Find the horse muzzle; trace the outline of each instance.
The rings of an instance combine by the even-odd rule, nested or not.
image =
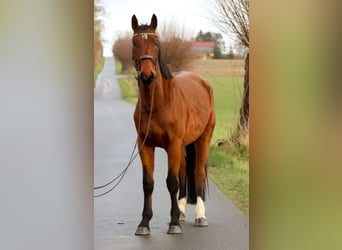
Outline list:
[[[155,79],[156,74],[155,71],[152,71],[150,75],[148,76],[147,77],[144,73],[140,72],[139,72],[137,77],[135,78],[144,84],[145,85],[149,85],[153,83]]]
[[[152,84],[155,79],[156,75],[156,69],[157,59],[154,59],[152,56],[148,55],[142,55],[135,63],[135,67],[137,72],[137,76],[136,79],[141,82],[145,85],[149,85]],[[150,62],[151,64],[147,63]],[[146,61],[145,62],[145,63],[142,62]]]

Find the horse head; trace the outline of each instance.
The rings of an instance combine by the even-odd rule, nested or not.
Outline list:
[[[139,25],[138,21],[135,15],[132,16],[132,28],[134,33],[132,38],[133,50],[133,58],[135,66],[137,73],[137,79],[141,82],[146,85],[150,85],[154,80],[156,76],[156,69],[158,61],[159,51],[159,43],[158,38],[156,33],[157,23],[157,17],[153,14],[151,21],[149,25]]]

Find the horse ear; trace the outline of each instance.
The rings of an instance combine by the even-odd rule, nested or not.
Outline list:
[[[131,25],[134,32],[136,32],[138,27],[139,26],[138,21],[135,15],[133,15],[131,21]]]
[[[155,31],[157,27],[157,18],[155,14],[153,14],[153,17],[152,15],[150,26],[152,26]]]

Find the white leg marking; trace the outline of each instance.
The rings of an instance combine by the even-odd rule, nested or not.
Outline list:
[[[202,218],[206,218],[205,215],[205,208],[204,203],[201,197],[198,196],[197,198],[196,211],[195,209],[196,215],[196,219]]]
[[[180,210],[180,212],[184,214],[185,216],[186,205],[187,207],[187,202],[186,197],[183,198],[178,201],[178,206]]]

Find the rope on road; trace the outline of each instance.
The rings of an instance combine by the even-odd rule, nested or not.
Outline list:
[[[107,183],[103,185],[99,186],[96,186],[92,189],[97,190],[104,188],[117,181],[112,188],[100,194],[96,195],[93,196],[96,197],[94,198],[103,196],[107,194],[116,188],[122,180],[126,173],[129,167],[135,159],[140,152],[140,151],[143,147],[144,146],[148,136],[150,128],[150,124],[151,120],[153,107],[154,97],[154,88],[155,84],[153,84],[152,91],[151,105],[146,133],[144,139],[140,148],[134,155],[134,153],[137,147],[138,141],[138,135],[133,149],[128,163],[126,167],[120,172],[120,174]],[[139,98],[139,116],[138,131],[140,131],[141,125],[141,112],[142,108],[141,103],[141,98]]]

